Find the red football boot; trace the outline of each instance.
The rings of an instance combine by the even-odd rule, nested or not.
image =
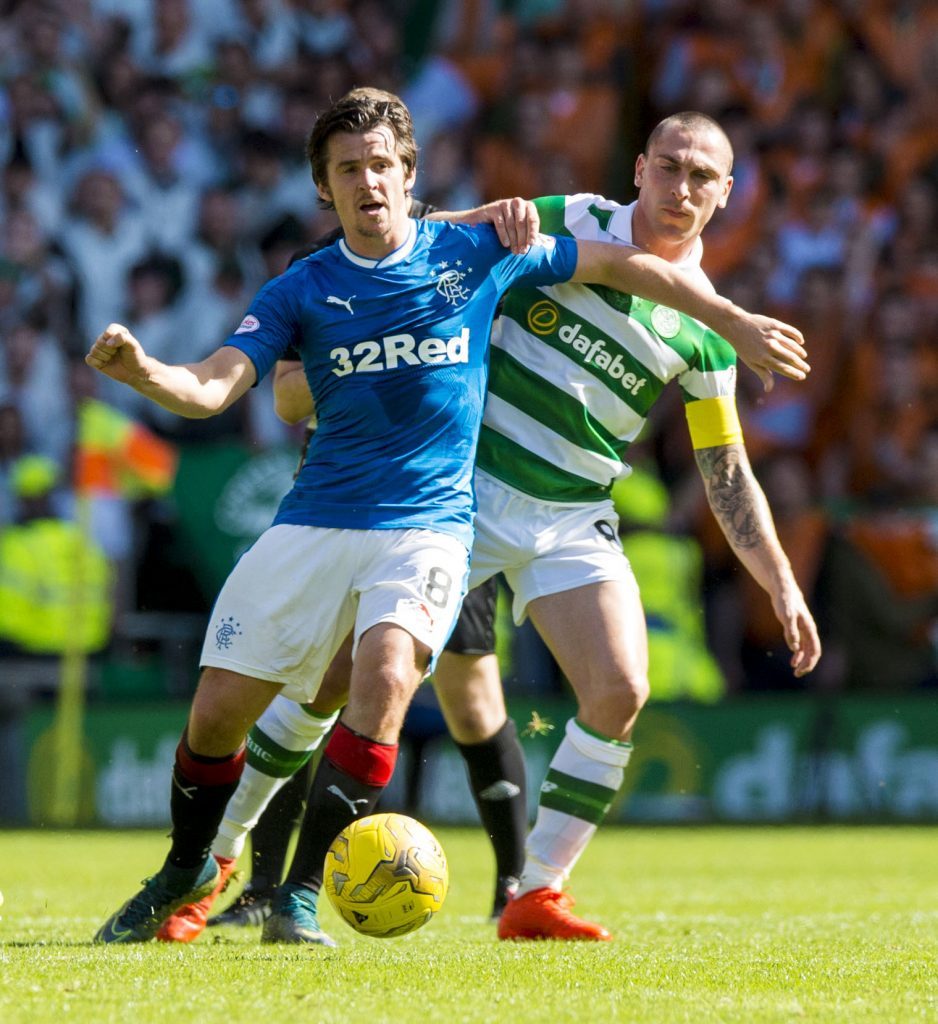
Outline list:
[[[215,859],[219,867],[220,873],[219,881],[211,893],[197,902],[184,906],[164,921],[155,935],[159,941],[188,943],[196,939],[206,927],[208,915],[214,903],[227,886],[235,868],[236,858],[226,858],[215,855]]]
[[[550,939],[566,940],[607,941],[612,938],[611,933],[600,925],[576,917],[570,910],[574,904],[573,898],[566,893],[548,888],[539,888],[510,899],[499,920],[498,927],[498,938],[505,940],[527,940]]]

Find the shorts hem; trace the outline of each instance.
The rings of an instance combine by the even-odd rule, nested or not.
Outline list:
[[[210,667],[226,669],[247,677],[270,682],[283,686],[295,685],[297,681],[290,677],[285,677],[267,670],[260,670],[242,663],[216,656],[210,656],[200,659],[200,668]]]
[[[591,577],[567,584],[560,584],[549,586],[528,598],[520,612],[520,619],[512,606],[512,617],[516,626],[522,625],[527,618],[527,608],[531,602],[540,598],[558,594],[605,582],[627,582],[631,580],[635,582],[634,574],[630,573],[618,575],[604,572],[600,575]]]
[[[426,634],[422,635],[401,622],[391,614],[376,619],[368,624],[355,639],[354,644],[356,651],[362,635],[370,629],[377,625],[387,623],[391,624],[401,629],[406,632],[431,651],[431,656],[436,657],[443,648],[443,643],[435,648],[431,642],[427,638]]]

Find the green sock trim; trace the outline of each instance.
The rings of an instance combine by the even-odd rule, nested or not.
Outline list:
[[[320,721],[325,721],[334,717],[338,712],[321,713],[317,712],[307,705],[301,704],[299,706],[304,713],[310,717]]]
[[[615,747],[632,751],[633,747],[632,741],[620,741],[607,736],[587,726],[578,719],[574,718],[575,724],[587,734],[603,742]]]
[[[274,778],[288,778],[297,772],[312,756],[313,750],[291,751],[281,746],[255,726],[248,735],[246,744],[247,752],[246,763],[259,772]]]
[[[616,795],[616,791],[550,768],[540,790],[540,805],[596,825],[600,824],[606,815]]]

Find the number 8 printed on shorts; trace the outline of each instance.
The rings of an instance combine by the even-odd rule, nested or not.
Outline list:
[[[453,581],[451,575],[444,569],[440,567],[434,567],[429,570],[425,587],[425,597],[430,603],[439,608],[443,608],[447,606]]]

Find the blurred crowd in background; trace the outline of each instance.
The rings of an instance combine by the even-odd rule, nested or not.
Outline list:
[[[938,685],[938,6],[928,0],[438,0],[3,0],[0,17],[0,536],[33,515],[72,518],[78,402],[92,396],[182,449],[238,439],[257,451],[295,448],[300,438],[275,418],[268,384],[213,421],[173,417],[83,366],[84,351],[108,322],[123,321],[162,361],[191,362],[205,357],[237,326],[254,291],[335,221],[317,206],[303,145],[318,112],[352,86],[368,84],[398,92],[413,112],[421,154],[416,196],[442,208],[463,209],[494,198],[594,191],[631,202],[635,158],[659,118],[684,108],[705,111],[723,124],[735,148],[734,189],[704,236],[704,265],[719,289],[749,309],[781,316],[803,329],[814,371],[805,385],[781,381],[766,395],[752,373],[741,371],[739,404],[747,445],[798,577],[819,618],[827,653],[814,676],[795,682],[769,602],[735,563],[706,508],[677,392],[656,407],[650,433],[635,449],[637,477],[616,487],[623,535],[643,587],[653,643],[653,697],[713,700],[728,692],[805,689],[902,692]],[[169,558],[176,514],[174,493],[143,501],[120,492],[93,505],[92,533],[116,574],[109,644],[128,643],[127,623],[143,612],[207,615],[215,592],[197,586]],[[564,686],[524,632],[505,659],[510,687]],[[16,469],[35,454],[59,469],[45,483]],[[689,682],[696,650],[705,683]],[[7,636],[6,655],[22,653]]]

